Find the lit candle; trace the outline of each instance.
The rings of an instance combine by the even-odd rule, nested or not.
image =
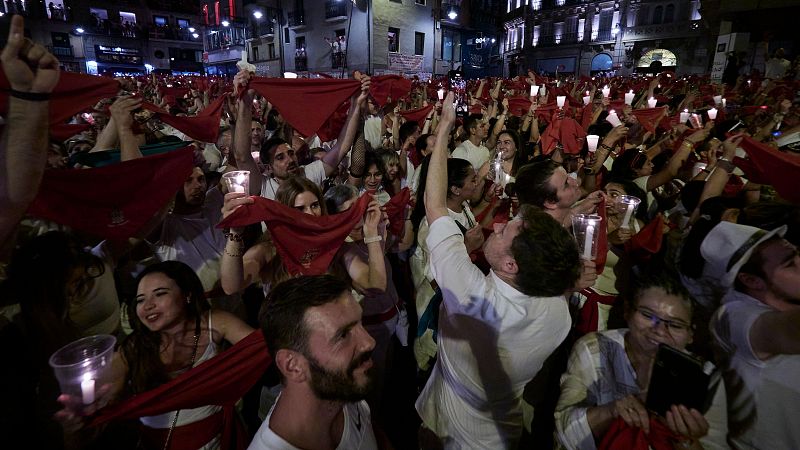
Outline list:
[[[624,98],[625,104],[630,105],[631,105],[635,96],[635,95],[633,92],[633,90],[630,90],[628,94],[627,92],[624,96]]]
[[[531,85],[530,90],[530,95],[531,97],[535,97],[538,94],[539,88],[537,85]]]
[[[748,86],[752,85],[751,84],[751,80],[747,80]]]
[[[629,224],[634,208],[634,204],[632,203],[628,203],[627,205],[626,212],[621,225],[620,227],[624,229],[626,229],[630,228]]]
[[[602,89],[601,91],[602,93],[605,98],[609,97],[610,93],[610,88],[606,84]]]
[[[680,113],[680,118],[679,122],[684,125],[686,121],[689,120],[690,115],[687,108],[684,111]]]
[[[589,104],[591,99],[590,96],[587,95],[583,97],[583,101],[584,105],[588,105]]]
[[[503,173],[501,184],[502,187],[505,188],[508,182],[509,182],[511,178],[512,177],[508,174]]]
[[[592,252],[595,228],[593,224],[587,226],[584,243],[583,254],[584,259],[592,259]]]
[[[91,378],[92,374],[90,373],[85,373],[84,378],[81,382],[82,401],[84,405],[88,405],[95,402],[95,380]]]
[[[710,108],[707,113],[710,120],[715,120],[717,116],[717,112],[718,112],[716,108]]]
[[[656,99],[651,97],[652,98],[648,99],[648,107],[651,108],[655,108],[657,103],[657,101]]]
[[[498,152],[496,156],[494,165],[495,171],[495,177],[494,182],[495,184],[499,184],[501,180],[501,173],[502,169],[501,164],[502,160],[500,151]]]
[[[563,108],[565,103],[566,97],[567,96],[557,96],[557,105],[559,108]]]
[[[595,152],[597,148],[599,140],[599,136],[597,135],[587,135],[586,138],[589,153],[590,152]]]
[[[727,99],[723,98],[721,100],[723,108],[727,107],[726,106],[726,100]]]
[[[611,123],[613,127],[616,127],[622,124],[618,116],[614,110],[611,110],[608,115],[606,119],[609,123]]]
[[[539,89],[539,95],[543,97],[546,95],[546,87],[544,86],[540,86]]]
[[[439,89],[437,92],[438,98],[440,101],[443,100],[444,96],[444,89]]]

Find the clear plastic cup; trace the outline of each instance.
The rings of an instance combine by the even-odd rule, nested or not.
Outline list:
[[[229,192],[236,192],[249,194],[249,183],[250,171],[232,171],[224,174],[222,177]]]
[[[110,335],[96,335],[83,338],[73,342],[59,349],[50,357],[49,362],[59,383],[62,394],[68,394],[73,400],[75,409],[80,411],[83,405],[88,405],[96,401],[96,390],[110,381],[111,368],[116,338]]]

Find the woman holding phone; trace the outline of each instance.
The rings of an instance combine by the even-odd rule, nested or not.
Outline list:
[[[651,415],[645,407],[646,394],[659,345],[665,344],[682,351],[692,342],[693,333],[692,318],[693,306],[687,291],[676,279],[663,275],[642,277],[626,305],[627,329],[617,329],[588,334],[577,341],[570,356],[567,371],[561,378],[561,395],[555,412],[557,440],[560,448],[579,449],[594,449],[603,438],[614,420],[619,417],[628,425],[649,432]],[[663,419],[665,424],[678,438],[671,442],[676,449],[726,448],[727,420],[724,387],[719,383],[710,408],[705,414],[681,405],[672,405]]]

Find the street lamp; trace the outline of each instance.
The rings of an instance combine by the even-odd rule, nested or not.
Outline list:
[[[190,33],[195,33],[195,31],[196,31],[194,27],[189,27],[188,30]]]
[[[224,27],[228,27],[230,24],[231,23],[227,20],[223,20],[221,23]]]
[[[75,30],[76,33],[78,34],[82,34],[86,31],[81,27],[77,27]]]
[[[195,39],[197,39],[199,36],[199,34],[195,32],[196,33],[192,33],[192,37]]]
[[[458,16],[458,12],[456,9],[455,5],[451,4],[449,7],[448,13],[447,14],[450,20],[455,20]]]
[[[259,18],[260,20],[263,16],[263,14],[261,11],[257,10],[253,12],[253,17],[258,20]]]

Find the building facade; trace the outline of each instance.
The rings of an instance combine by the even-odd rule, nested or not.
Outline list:
[[[708,47],[710,30],[702,26],[699,0],[680,1],[676,0],[506,0],[506,14],[503,21],[505,36],[503,48],[505,75],[512,76],[523,73],[528,69],[550,74],[559,73],[586,75],[609,72],[623,75],[639,72],[658,71],[669,68],[680,74],[707,72],[710,63]]]
[[[22,14],[26,19],[26,34],[35,41],[43,44],[58,58],[64,70],[97,74],[144,74],[154,70],[177,73],[202,73],[202,40],[197,32],[199,28],[196,4],[188,0],[167,1],[163,0],[120,0],[112,3],[98,0],[49,0],[45,2],[22,1],[10,2],[0,2],[0,12]]]

